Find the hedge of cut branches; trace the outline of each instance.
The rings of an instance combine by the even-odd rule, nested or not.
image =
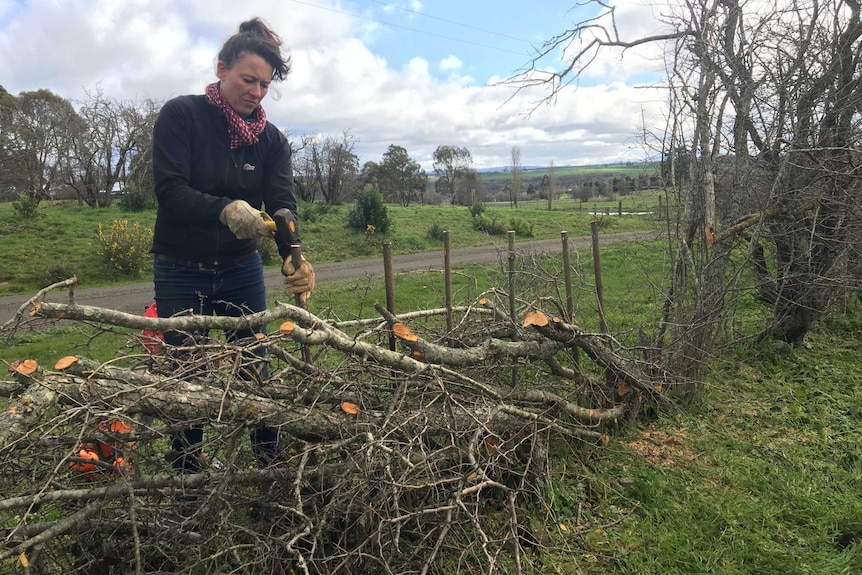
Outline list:
[[[54,366],[16,365],[6,391],[16,391],[0,420],[0,536],[0,569],[27,566],[34,573],[299,573],[331,574],[520,573],[524,550],[548,543],[532,517],[557,526],[542,493],[551,451],[568,456],[607,441],[606,430],[634,413],[647,397],[662,402],[665,380],[638,357],[626,357],[609,336],[589,333],[537,309],[515,322],[495,305],[496,292],[461,310],[454,331],[445,334],[440,309],[395,316],[378,307],[381,318],[334,324],[286,303],[244,318],[207,317],[147,318],[95,307],[34,302],[31,316],[83,321],[110,329],[154,330],[229,330],[273,323],[282,327],[265,338],[227,343],[224,338],[197,339],[192,346],[158,355],[131,353],[105,364],[70,356]],[[176,474],[165,457],[172,432],[205,423],[206,469],[200,473]],[[279,428],[284,446],[280,457],[261,468],[249,447],[249,431],[262,425]],[[124,457],[119,465],[100,462],[88,475],[77,470],[86,463],[81,446],[109,445]],[[311,363],[302,360],[301,347],[311,348]],[[395,352],[387,344],[392,333],[398,338]],[[105,421],[129,424],[118,428],[104,425]],[[267,362],[269,378],[258,376]],[[516,369],[519,385],[510,386]]]

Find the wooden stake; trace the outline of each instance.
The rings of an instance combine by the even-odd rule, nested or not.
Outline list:
[[[574,324],[573,288],[572,281],[572,272],[567,231],[561,231],[564,279],[566,294],[566,322]],[[571,352],[573,361],[576,365],[580,365],[580,350],[576,346]]]
[[[574,323],[573,312],[573,293],[571,265],[569,250],[568,231],[561,231],[563,265],[564,269],[564,279],[566,295],[566,302],[567,322]]]
[[[395,311],[394,277],[392,259],[391,242],[385,242],[383,245],[383,255],[386,301],[386,307],[388,311],[394,315]],[[393,334],[390,332],[389,343],[389,348],[392,352],[396,350],[396,340]]]
[[[603,297],[603,290],[599,244],[598,231],[598,221],[594,220],[591,223],[592,249],[594,265],[595,286],[598,306],[601,333],[607,333],[607,327],[604,308]]]
[[[452,291],[451,282],[450,239],[449,230],[443,232],[444,252],[444,276],[445,298],[444,306],[445,308],[447,336],[452,332],[454,323],[452,309]],[[451,338],[449,338],[449,346],[453,344]]]
[[[295,270],[299,269],[302,263],[302,257],[301,244],[291,244],[291,258]],[[311,362],[310,346],[304,344],[301,349],[302,360],[309,365]],[[295,294],[295,301],[297,306],[303,309],[308,309],[302,302],[301,294]]]
[[[509,312],[512,324],[512,341],[518,341],[518,334],[516,318],[515,276],[515,231],[511,230],[508,233],[508,258],[509,308]],[[512,373],[512,378],[511,383],[512,387],[516,387],[518,380],[518,367],[516,358]]]

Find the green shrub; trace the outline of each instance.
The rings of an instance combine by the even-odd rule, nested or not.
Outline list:
[[[138,277],[145,267],[150,257],[149,250],[152,239],[152,230],[142,226],[137,222],[130,225],[127,219],[119,219],[114,221],[110,230],[106,234],[99,223],[97,238],[104,262],[113,270],[125,276]]]
[[[618,220],[614,217],[601,215],[603,216],[597,216],[596,221],[599,229],[603,229],[606,230],[615,226]]]
[[[26,194],[20,193],[18,197],[17,201],[12,202],[12,206],[17,216],[22,219],[31,219],[41,215],[38,211],[39,199],[34,197],[32,198]]]
[[[509,229],[514,231],[517,237],[534,237],[534,223],[532,222],[513,217],[511,217],[509,221]]]
[[[299,218],[300,225],[307,223],[314,223],[325,217],[338,211],[339,206],[322,202],[313,202],[311,203],[304,203],[298,206]]]
[[[439,242],[443,242],[444,238],[444,234],[445,230],[443,228],[436,220],[426,232],[427,237],[431,239]]]
[[[49,263],[46,267],[36,271],[36,278],[40,285],[46,286],[69,279],[74,276],[78,276],[79,281],[81,279],[74,265],[63,261]]]
[[[480,214],[473,218],[473,224],[475,229],[486,233],[490,235],[504,235],[508,231],[505,223],[495,216],[496,217],[491,217],[485,214]]]
[[[386,205],[382,196],[376,187],[366,186],[357,198],[347,217],[348,226],[354,229],[366,231],[370,229],[377,233],[385,234],[389,229],[391,225]]]
[[[510,230],[515,232],[516,236],[523,237],[533,237],[535,234],[534,225],[532,222],[513,217],[510,217],[507,222],[496,216],[489,216],[483,211],[474,215],[472,219],[474,228],[490,235],[505,235]]]
[[[486,207],[484,203],[478,202],[473,204],[470,208],[470,212],[472,217],[476,217],[485,213]]]
[[[140,212],[155,209],[157,205],[156,198],[147,193],[137,186],[130,183],[118,201],[119,208],[126,212]]]

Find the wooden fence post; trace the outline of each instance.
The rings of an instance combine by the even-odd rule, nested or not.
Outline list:
[[[385,242],[383,245],[384,271],[386,302],[387,310],[394,315],[395,313],[395,305],[394,282],[392,261],[391,242]],[[389,347],[391,351],[396,351],[396,339],[390,329],[389,340]]]
[[[450,337],[453,327],[452,297],[451,274],[451,266],[450,235],[449,230],[443,232],[444,254],[444,263],[445,305],[447,339],[451,347],[453,343]]]
[[[511,230],[507,232],[508,238],[508,277],[509,299],[509,312],[512,324],[512,333],[511,337],[513,341],[517,341],[518,334],[516,308],[515,285],[515,231]],[[511,386],[516,387],[518,380],[518,374],[517,357],[512,372]]]
[[[599,246],[598,227],[598,221],[594,220],[591,223],[592,248],[594,265],[595,286],[598,305],[600,327],[601,333],[607,333],[607,328],[603,300],[603,289],[601,269],[601,263]]]
[[[574,324],[575,320],[574,315],[573,292],[571,266],[568,237],[567,231],[561,231],[562,247],[562,252],[564,272],[564,279],[566,295],[566,322]],[[575,347],[572,351],[572,356],[573,360],[576,365],[580,364],[579,358],[580,354],[579,348]]]
[[[561,231],[562,247],[562,251],[564,274],[564,278],[566,297],[566,310],[567,314],[566,321],[573,324],[573,293],[571,267],[569,250],[568,231]]]

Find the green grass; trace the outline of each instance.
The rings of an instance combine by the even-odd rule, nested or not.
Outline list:
[[[530,528],[544,543],[521,558],[524,573],[602,575],[791,575],[854,575],[862,572],[862,368],[858,358],[862,343],[862,321],[852,316],[828,318],[786,357],[765,349],[742,348],[714,361],[695,402],[657,413],[613,432],[608,446],[588,452],[581,445],[555,445],[547,487],[548,507],[521,509],[521,515],[531,515]],[[611,332],[625,345],[634,345],[640,326],[650,331],[660,300],[667,263],[657,244],[607,246],[602,252],[605,303]],[[82,327],[19,335],[0,351],[3,361],[33,356],[44,364],[72,351],[107,361],[129,339],[125,333],[98,335],[94,328]],[[382,282],[359,279],[321,284],[309,304],[314,313],[337,320],[374,316],[373,303],[385,299]],[[400,311],[443,306],[443,277],[438,271],[396,274],[396,310]],[[589,332],[598,329],[590,253],[576,253],[575,305],[577,322]],[[456,304],[468,302],[506,277],[498,265],[462,267],[452,276]],[[546,258],[537,267],[519,268],[518,281],[529,301],[534,294],[561,294],[559,258]],[[468,233],[469,212],[448,207],[435,213],[452,215],[446,222],[457,236]],[[403,210],[400,225],[415,228],[425,221],[421,208]],[[743,321],[756,325],[765,310],[747,305]],[[320,238],[336,229],[320,223]],[[557,228],[547,236],[559,237]]]
[[[117,207],[102,209],[59,204],[44,204],[40,207],[38,217],[28,220],[21,220],[11,207],[11,203],[0,203],[0,234],[4,239],[0,244],[0,295],[13,295],[34,293],[46,285],[77,274],[82,287],[88,287],[128,282],[133,278],[123,277],[113,272],[104,264],[99,249],[97,238],[99,224],[108,231],[114,221],[122,218],[151,228],[155,220],[155,211],[130,214],[121,212]]]
[[[143,353],[143,348],[130,347],[131,341],[127,330],[106,331],[94,327],[76,324],[43,331],[16,334],[0,352],[0,361],[7,363],[20,359],[34,359],[41,365],[51,367],[59,358],[69,355],[80,355],[102,361],[106,361],[133,353]]]
[[[13,210],[11,203],[0,203],[0,235],[5,239],[0,244],[0,295],[32,294],[48,284],[77,274],[81,288],[152,280],[149,268],[138,277],[124,277],[113,271],[103,262],[96,237],[99,224],[107,231],[115,220],[122,219],[151,228],[155,220],[154,210],[124,214],[117,205],[99,209],[56,203],[43,203],[36,218],[23,222]],[[305,255],[313,262],[319,263],[380,256],[383,242],[391,243],[394,255],[440,249],[440,242],[429,237],[428,232],[435,222],[450,233],[450,245],[454,248],[487,244],[490,240],[484,233],[473,229],[469,208],[461,206],[388,206],[388,212],[393,222],[393,230],[387,234],[369,234],[347,228],[345,221],[350,205],[332,206],[325,212],[301,222]],[[531,203],[512,209],[505,205],[491,205],[486,212],[507,222],[512,217],[533,223],[536,239],[558,238],[561,231],[568,231],[571,236],[589,235],[592,217],[574,201],[559,202],[550,213],[543,203]],[[604,218],[602,230],[612,232],[649,229],[659,225],[652,216],[627,216],[623,218]],[[308,206],[301,206],[300,216],[315,212]],[[494,241],[505,242],[504,235]]]
[[[821,331],[812,335],[807,346],[795,349],[791,356],[779,362],[729,364],[712,376],[698,406],[666,416],[650,424],[627,429],[614,439],[606,453],[596,460],[584,479],[598,495],[591,498],[597,523],[620,521],[601,536],[585,537],[586,550],[596,558],[596,567],[583,569],[583,573],[668,574],[852,574],[862,572],[862,480],[859,416],[862,411],[862,369],[857,358],[858,336]]]
[[[663,270],[655,255],[661,248],[660,242],[639,244],[615,244],[605,247],[602,252],[604,292],[609,326],[621,341],[636,345],[637,328],[646,325],[655,312]],[[124,355],[129,338],[125,331],[110,335],[84,325],[31,334],[17,334],[0,352],[0,360],[8,362],[29,357],[49,366],[59,358],[70,353],[80,353],[101,361],[113,360],[119,348]],[[311,312],[330,320],[341,321],[378,316],[373,304],[386,302],[385,286],[380,276],[319,283],[308,305]],[[397,273],[394,277],[395,308],[397,312],[442,308],[445,302],[445,285],[442,269]],[[520,297],[529,300],[551,295],[563,301],[565,297],[561,255],[520,261],[516,277]],[[471,304],[482,294],[496,286],[507,289],[507,271],[498,264],[464,266],[453,271],[451,281],[453,305]],[[579,324],[589,331],[598,331],[598,306],[594,288],[592,255],[588,249],[572,253],[575,315]],[[271,304],[285,297],[275,293],[270,295]],[[625,309],[626,313],[615,313],[615,309]],[[270,330],[277,331],[278,325],[271,325]],[[99,337],[88,341],[97,332]]]

